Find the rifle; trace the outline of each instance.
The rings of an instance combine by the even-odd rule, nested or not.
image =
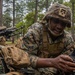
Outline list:
[[[9,28],[3,27],[0,28],[0,36],[4,36],[6,38],[10,38],[11,36],[15,36],[15,35],[23,33],[19,30],[24,28],[24,26],[22,26],[18,28],[14,27]]]
[[[6,38],[7,39],[11,37],[12,36],[14,36],[18,34],[21,34],[20,28],[21,29],[25,28],[23,27],[25,26],[22,26],[18,28],[15,27],[7,28],[5,26],[1,26],[0,29],[0,36],[2,36]],[[1,48],[5,46],[0,45],[0,58],[2,63],[3,69],[4,67],[4,72],[7,73],[9,72],[9,69],[1,53]]]

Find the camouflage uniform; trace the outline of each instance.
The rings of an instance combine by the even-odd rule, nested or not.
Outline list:
[[[23,52],[24,52],[24,55],[25,55],[25,51],[22,52],[22,50],[19,50],[19,48],[17,49],[17,47],[14,46],[14,45],[11,46],[11,45],[8,46],[6,43],[6,40],[4,36],[0,36],[0,75],[25,75],[25,74],[23,74],[23,73],[21,69],[19,69],[18,68],[15,70],[15,68],[13,68],[13,67],[9,66],[9,63],[13,64],[14,63],[14,61],[12,61],[12,60],[15,60],[15,57],[16,57],[16,61],[18,58],[19,57],[19,61],[17,61],[19,63],[17,64],[19,68],[19,65],[18,64],[22,63],[22,65],[20,65],[20,68],[22,67],[23,64],[23,60],[24,60],[24,63],[25,63],[26,59],[28,60],[28,56],[27,56],[27,58],[24,56],[24,59],[23,60],[21,60],[21,62],[19,62],[21,58],[20,57],[22,57],[21,55],[23,55]],[[2,26],[0,27],[0,31],[2,31],[5,30],[6,28],[5,26]],[[18,50],[17,52],[15,52],[16,50]],[[18,51],[20,54],[18,54]],[[27,67],[28,65],[26,64]],[[12,49],[10,49],[11,47]],[[13,50],[15,50],[14,52]],[[21,52],[19,52],[19,51],[21,51]],[[14,56],[13,54],[15,54]],[[15,56],[15,55],[17,55],[17,56]],[[8,47],[10,47],[8,48]],[[14,48],[16,48],[14,49]],[[3,52],[3,51],[5,51]],[[22,52],[22,54],[21,53]],[[9,54],[9,53],[11,53]],[[18,56],[18,55],[20,55]],[[12,61],[12,63],[11,62]],[[13,49],[13,50],[12,50]],[[11,50],[12,50],[12,51]],[[13,51],[13,52],[12,52]],[[15,52],[15,53],[14,53]],[[12,53],[13,53],[13,54]],[[15,54],[16,53],[16,54]],[[27,54],[28,55],[28,54]],[[20,57],[19,56],[20,56]],[[11,60],[11,61],[10,61]],[[16,65],[16,64],[15,64]],[[24,65],[25,65],[25,64]],[[23,67],[24,67],[24,66]]]
[[[68,23],[67,27],[70,27],[71,25],[71,16],[70,18],[71,14],[69,10],[68,12],[69,8],[66,8],[65,6],[58,4],[53,5],[50,9],[49,7],[49,9],[47,13],[46,12],[46,16],[44,16],[42,23],[38,22],[33,24],[28,30],[23,39],[23,43],[21,47],[29,53],[30,57],[31,66],[33,67],[33,71],[35,68],[35,75],[51,75],[57,74],[58,75],[57,73],[57,69],[51,67],[49,68],[38,68],[37,70],[36,65],[37,61],[39,57],[48,58],[53,58],[61,54],[70,54],[74,49],[74,42],[70,34],[71,33],[66,32],[68,31],[63,31],[62,35],[61,35],[54,41],[52,40],[50,34],[49,36],[49,32],[47,28],[48,28],[47,26],[48,18],[52,17],[56,18],[60,18],[59,19]],[[37,73],[38,71],[38,74]]]
[[[32,25],[29,29],[27,33],[27,35],[26,33],[24,39],[23,37],[24,43],[23,45],[22,43],[22,48],[26,50],[30,55],[30,59],[32,67],[35,67],[38,59],[38,57],[46,57],[50,58],[51,57],[55,57],[59,55],[60,54],[64,53],[69,54],[68,52],[72,51],[74,48],[74,44],[73,40],[71,36],[68,32],[64,31],[63,35],[61,36],[59,37],[61,38],[56,39],[58,40],[52,41],[52,40],[49,35],[48,33],[47,35],[48,39],[47,39],[49,42],[49,47],[50,45],[49,51],[46,51],[44,46],[44,48],[42,48],[43,46],[43,25],[39,24],[41,23],[36,23]],[[43,71],[46,70],[45,72],[47,72],[48,73],[48,69],[46,68],[43,69],[41,68],[41,69],[38,69],[40,70],[42,69],[43,70]],[[48,46],[48,44],[46,45],[45,43],[45,46]],[[45,75],[47,75],[46,73]],[[51,74],[49,74],[47,74],[49,75]]]
[[[4,74],[5,72],[4,66],[2,61],[3,59],[1,55],[1,50],[0,53],[0,74]],[[5,41],[6,41],[4,37],[2,36],[0,36],[0,45],[5,45]],[[0,26],[0,31],[4,30],[5,29],[7,28],[4,26]]]

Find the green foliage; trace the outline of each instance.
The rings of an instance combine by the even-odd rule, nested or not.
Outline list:
[[[23,21],[22,21],[17,24],[16,25],[17,30],[18,29],[17,33],[20,33],[21,33],[22,37],[25,33],[26,31],[25,25]],[[19,35],[19,34],[16,36],[18,37]]]
[[[41,13],[42,14],[38,14],[38,21],[42,20],[43,16],[45,15]]]
[[[29,12],[31,13],[28,13],[24,19],[25,21],[26,28],[27,28],[32,24],[34,23],[34,17],[35,13],[33,12]]]
[[[35,9],[35,1],[33,0],[27,0],[26,2],[26,6],[27,8],[26,9],[28,12],[36,10]]]
[[[21,28],[22,26],[22,30],[23,28],[25,32],[25,25],[23,21],[22,21],[20,22],[17,24],[16,23],[16,28]],[[19,31],[21,31],[20,29]]]
[[[8,13],[7,13],[3,15],[3,25],[7,26],[5,27],[10,27],[10,22],[11,24],[12,19]]]
[[[23,27],[23,22],[22,21],[17,24],[16,25],[17,28],[21,27],[22,25]]]
[[[27,12],[31,12],[35,11],[35,5],[36,7],[35,3],[36,5],[36,0],[26,0],[26,5],[27,9],[26,7],[27,11]],[[38,6],[38,11],[40,12],[44,10],[46,10],[46,0],[38,0],[38,4],[37,8]],[[52,0],[48,0],[48,7],[50,5]]]
[[[27,31],[28,27],[32,25],[35,21],[34,18],[35,20],[34,15],[35,17],[35,12],[31,12],[29,13],[25,16],[24,20],[20,22],[17,24],[16,25],[17,28],[20,28],[18,27],[24,26],[24,31],[23,29],[24,33]],[[38,20],[41,20],[44,15],[42,14],[38,14]]]
[[[69,6],[72,10],[72,4],[69,2],[64,2],[66,3],[62,3],[67,6]]]
[[[35,4],[36,4],[36,1],[35,0],[15,0],[15,5],[16,7],[15,7],[15,22],[17,25],[23,25],[24,24],[26,29],[27,29],[28,27],[31,26],[34,22],[35,21],[35,18],[34,18],[35,17],[35,12],[34,11],[35,11],[35,7],[36,5]],[[44,9],[44,12],[46,11],[47,2],[46,4],[47,0],[38,0],[38,6],[37,6],[38,9],[37,11],[38,11],[37,17],[38,16],[38,19],[37,20],[41,20],[43,16],[43,14],[40,14],[40,12],[43,12]],[[6,11],[4,12],[4,14],[7,12],[11,14],[13,14],[11,13],[12,11],[11,8],[13,9],[12,7],[10,8],[10,9],[7,9],[7,8],[9,8],[10,6],[9,6],[10,4],[12,4],[13,1],[12,0],[4,0],[5,1],[5,6],[6,4],[9,5],[6,7]],[[59,3],[62,3],[62,5],[64,0],[48,0],[48,6],[51,5],[52,3],[54,3],[54,2],[59,2]],[[3,22],[4,22],[5,26],[6,24],[5,23],[8,23],[9,22],[9,24],[7,24],[8,25],[10,26],[9,24],[10,24],[10,21],[7,22],[7,20],[10,17],[8,16],[8,18],[5,18],[5,17],[7,17],[6,15],[4,15],[5,16],[4,18],[5,18]],[[72,5],[71,2],[64,2],[65,5],[70,6],[72,8]],[[27,15],[26,15],[27,12]],[[24,21],[24,22],[21,22]],[[24,17],[24,16],[26,16]],[[23,20],[23,19],[25,19]],[[24,23],[22,24],[22,23]],[[72,0],[73,1],[73,0]],[[10,19],[9,19],[10,20]]]
[[[64,0],[54,0],[53,3],[56,2],[61,3],[62,5],[63,1]]]
[[[32,25],[35,21],[34,15],[35,17],[35,12],[31,12],[27,14],[24,19],[25,21],[25,23],[26,31],[28,27]],[[44,15],[45,14],[38,14],[38,21],[42,19]]]
[[[70,0],[71,3],[75,3],[75,0]]]

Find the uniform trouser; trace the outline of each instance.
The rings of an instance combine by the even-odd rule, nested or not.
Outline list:
[[[30,74],[29,73],[26,75],[64,75],[66,74],[59,72],[58,74],[57,69],[53,68],[39,68],[37,69],[33,69],[30,71],[34,73]]]
[[[21,71],[20,71],[23,75],[75,75],[75,74],[71,73],[71,74],[70,73],[66,73],[62,71],[58,70],[54,68],[40,68],[36,69],[28,68],[23,68],[25,69],[21,69]],[[16,74],[15,73],[15,75],[16,75]]]

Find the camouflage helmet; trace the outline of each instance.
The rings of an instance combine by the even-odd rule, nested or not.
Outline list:
[[[68,24],[67,27],[71,27],[71,18],[72,20],[71,13],[72,15],[70,7],[68,7],[62,4],[56,3],[53,4],[53,5],[49,7],[47,12],[43,19],[43,20],[47,20],[46,21],[52,17],[53,18],[57,18],[63,21],[64,22],[66,22]]]

